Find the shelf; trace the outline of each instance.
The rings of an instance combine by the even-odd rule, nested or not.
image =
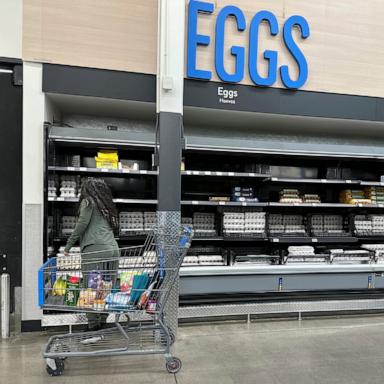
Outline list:
[[[188,170],[186,171],[182,171],[181,174],[183,176],[194,176],[227,177],[236,177],[257,178],[263,178],[268,179],[272,176],[269,174],[264,174],[248,172],[230,172],[212,171],[192,170]]]
[[[249,264],[246,266],[241,265],[209,267],[205,267],[201,266],[197,267],[185,267],[180,270],[180,277],[195,276],[236,275],[263,275],[270,274],[274,275],[320,273],[367,273],[384,272],[384,264],[330,264],[322,263],[318,264],[304,263],[303,264],[287,265],[255,265]]]
[[[268,206],[268,203],[264,202],[233,202],[215,201],[193,200],[183,200],[182,202],[181,200],[181,205],[194,205],[215,206],[232,206],[239,207],[243,206],[256,207],[264,207]]]
[[[117,204],[135,204],[152,205],[156,205],[158,201],[149,199],[148,200],[144,199],[121,199],[117,198],[112,200]],[[51,202],[64,202],[68,203],[79,202],[79,198],[70,198],[58,197],[54,198],[49,196],[48,201]]]
[[[214,237],[195,237],[191,240],[194,242],[207,242],[211,241],[215,242],[219,241],[223,241],[225,239],[221,236],[216,236]]]
[[[361,181],[361,183],[360,184],[364,186],[382,186],[382,187],[384,186],[384,182],[374,181]]]
[[[267,206],[274,207],[294,207],[321,208],[368,208],[366,209],[375,208],[384,208],[384,204],[357,204],[331,203],[288,203],[270,202]]]
[[[47,171],[54,172],[62,172],[81,173],[100,174],[123,175],[142,175],[157,176],[159,171],[144,170],[140,170],[134,171],[123,169],[103,169],[99,168],[77,167],[71,167],[53,166],[49,166]]]
[[[317,179],[295,178],[289,178],[271,177],[270,181],[274,182],[291,183],[303,183],[324,184],[361,184],[361,180],[351,180],[329,179]]]
[[[292,243],[299,244],[297,243],[305,244],[309,244],[340,243],[354,243],[358,242],[358,238],[354,237],[342,237],[344,236],[336,237],[338,236],[332,237],[304,237],[306,236],[300,237],[274,237],[272,236],[268,239],[273,243],[277,243],[288,244]]]

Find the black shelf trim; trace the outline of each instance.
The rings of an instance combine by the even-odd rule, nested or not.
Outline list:
[[[143,176],[147,175],[156,176],[158,175],[158,171],[148,170],[140,170],[134,171],[122,169],[114,169],[100,168],[78,167],[52,166],[49,166],[47,171],[54,172],[63,172],[86,173],[99,173],[103,174],[122,175],[143,175]]]

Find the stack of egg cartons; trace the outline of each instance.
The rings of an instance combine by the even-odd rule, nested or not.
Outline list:
[[[371,187],[365,188],[365,192],[366,198],[371,200],[372,204],[384,204],[384,187],[373,187],[375,186]]]
[[[224,265],[224,259],[222,255],[199,255],[198,257],[199,265],[208,266],[217,266]]]
[[[144,212],[144,231],[147,232],[153,230],[156,225],[156,212]]]
[[[384,264],[384,244],[363,244],[362,243],[361,248],[364,249],[375,252],[375,259],[376,263],[380,264]]]
[[[310,246],[289,246],[288,249],[288,256],[304,256],[315,255],[315,251],[314,247]]]
[[[54,198],[57,197],[58,175],[50,175],[48,179],[48,197]]]
[[[120,222],[120,234],[127,236],[137,235],[144,232],[144,217],[143,212],[121,212],[119,216]]]
[[[264,212],[245,212],[244,219],[244,232],[247,234],[265,234],[266,218],[266,213]]]
[[[189,217],[182,217],[181,220],[181,224],[184,225],[193,226],[193,219]]]
[[[289,235],[292,234],[296,234],[305,235],[306,232],[305,227],[303,224],[303,216],[301,215],[284,215],[283,218],[284,233]]]
[[[72,247],[68,256],[64,256],[64,247],[60,247],[57,257],[56,263],[57,267],[57,278],[61,276],[65,279],[69,271],[71,276],[76,276],[81,277],[81,251],[79,247]]]
[[[268,220],[268,228],[270,233],[274,233],[279,234],[284,232],[283,217],[283,215],[281,214],[270,214]]]
[[[317,194],[304,194],[302,198],[304,203],[321,203],[320,196]]]
[[[324,231],[324,219],[323,221],[324,216],[322,215],[313,215],[311,218],[311,231],[316,234],[317,233],[323,233]]]
[[[76,198],[77,196],[77,181],[78,177],[77,176],[67,175],[63,175],[61,178],[60,192],[60,196],[66,198]]]
[[[75,216],[62,216],[61,221],[61,233],[62,237],[69,237],[73,232],[76,226],[76,220],[77,220]]]
[[[192,256],[188,255],[184,257],[183,261],[182,266],[186,267],[189,266],[195,266],[199,265],[199,260],[198,256]]]
[[[373,229],[372,222],[366,215],[356,215],[354,219],[355,229],[356,233],[359,234],[365,234],[367,235],[372,234]]]
[[[193,215],[193,225],[195,236],[196,237],[207,237],[214,236],[216,235],[215,222],[215,214],[213,213],[207,213],[195,212]]]
[[[371,220],[372,224],[372,230],[373,234],[380,234],[384,233],[384,215],[370,215],[367,217]]]
[[[301,203],[303,202],[301,196],[300,198],[299,190],[297,189],[282,189],[284,190],[280,191],[280,198],[279,202],[282,203]]]
[[[311,228],[312,232],[319,234],[339,234],[344,232],[343,225],[343,215],[315,215],[311,217]]]
[[[225,212],[223,215],[223,227],[224,235],[229,236],[235,236],[241,234],[243,234],[245,230],[245,214],[242,212]]]
[[[324,215],[323,219],[324,221],[323,228],[323,232],[331,234],[337,234],[343,232],[343,216],[341,215]]]
[[[288,248],[288,256],[286,260],[286,263],[298,263],[305,262],[307,261],[306,257],[315,255],[315,251],[313,247],[309,246],[291,246],[289,247]],[[319,261],[321,260],[316,260],[312,258],[310,258],[310,262]]]

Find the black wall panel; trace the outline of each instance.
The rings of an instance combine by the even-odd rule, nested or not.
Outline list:
[[[0,255],[7,254],[7,269],[11,276],[12,293],[14,286],[21,286],[22,260],[22,86],[18,85],[14,85],[13,73],[8,73],[0,72],[0,186]]]
[[[261,87],[201,81],[186,79],[184,94],[184,105],[198,107],[275,114],[345,119],[375,121],[384,121],[384,102],[381,98],[307,91],[295,91],[283,89]],[[227,98],[222,102],[223,97],[219,95],[219,87],[227,91],[237,92],[237,97]]]

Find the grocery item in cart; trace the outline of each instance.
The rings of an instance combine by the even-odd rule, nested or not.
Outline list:
[[[77,306],[79,307],[86,308],[93,308],[95,299],[96,297],[96,291],[89,288],[88,289],[84,289],[80,290],[79,297],[77,302]]]
[[[65,298],[65,305],[70,306],[76,306],[77,304],[79,293],[79,277],[73,276],[68,279],[67,281],[67,288]]]
[[[98,283],[103,280],[102,274],[98,271],[93,271],[89,273],[88,280],[88,288],[95,289],[98,287]]]

